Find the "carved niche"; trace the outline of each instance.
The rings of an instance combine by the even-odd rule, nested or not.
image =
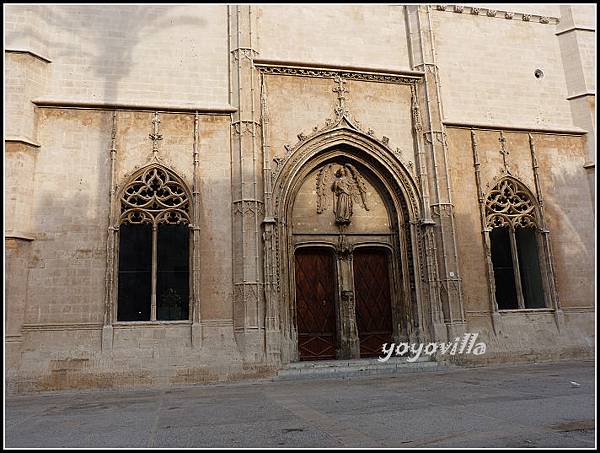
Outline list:
[[[299,189],[294,203],[292,221],[295,233],[309,233],[338,234],[342,227],[345,231],[370,234],[374,232],[385,234],[390,232],[390,221],[387,204],[378,188],[358,165],[344,161],[330,161],[314,169],[304,180]]]
[[[334,164],[328,164],[321,168],[318,174],[316,187],[317,195],[317,213],[320,214],[327,208],[329,197],[333,194],[334,201],[333,206],[333,210],[335,217],[335,223],[339,225],[349,225],[352,219],[354,202],[359,202],[366,211],[369,210],[366,199],[367,195],[367,189],[365,181],[356,168],[350,164],[341,165],[334,173],[335,179],[331,182]]]

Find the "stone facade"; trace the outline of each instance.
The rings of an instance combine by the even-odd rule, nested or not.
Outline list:
[[[5,215],[5,374],[9,391],[142,386],[207,382],[269,376],[299,357],[294,271],[294,250],[316,244],[336,254],[339,357],[357,356],[353,254],[363,246],[386,248],[389,254],[394,339],[446,341],[464,332],[478,332],[489,348],[478,363],[587,357],[594,354],[595,5],[464,5],[208,5],[76,5],[6,5],[5,10]],[[190,316],[182,321],[121,322],[116,317],[119,265],[119,202],[123,189],[139,171],[156,164],[175,173],[190,195]],[[485,201],[496,184],[507,179],[523,186],[532,200],[543,282],[544,308],[504,310],[497,306]],[[351,211],[329,186],[346,171],[352,190]]]

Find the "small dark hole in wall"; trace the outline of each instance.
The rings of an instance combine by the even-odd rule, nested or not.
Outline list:
[[[535,77],[539,79],[543,78],[544,76],[544,72],[540,69],[536,69],[534,72]]]

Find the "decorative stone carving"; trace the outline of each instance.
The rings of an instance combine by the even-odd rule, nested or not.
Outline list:
[[[256,130],[261,127],[260,123],[253,121],[236,121],[232,123],[233,132],[238,135],[248,134],[254,136],[256,135]]]
[[[349,93],[349,90],[345,86],[345,80],[338,75],[334,79],[337,86],[331,90],[337,94],[337,106],[335,110],[336,116],[341,118],[349,113],[346,107],[346,99],[345,94]]]
[[[257,51],[251,48],[244,48],[240,47],[242,48],[235,49],[231,51],[234,61],[239,61],[240,57],[240,56],[249,60],[249,61],[253,61],[254,57],[258,55]]]
[[[344,128],[352,130],[368,136],[393,153],[394,151],[390,148],[389,138],[384,136],[381,140],[377,138],[373,129],[369,128],[365,131],[360,124],[350,113],[347,107],[345,94],[349,92],[344,86],[345,82],[340,75],[335,75],[334,79],[336,86],[331,90],[337,94],[337,104],[334,110],[334,118],[327,118],[324,122],[324,126],[320,127],[314,126],[308,136],[301,132],[298,136],[298,141],[295,145],[284,144],[285,152],[284,157],[274,157],[275,166],[271,170],[271,181],[274,183],[277,179],[283,167],[288,160],[292,159],[292,163],[297,160],[302,156],[293,157],[297,149],[314,138],[326,132]],[[415,114],[417,123],[416,127],[421,128],[418,106],[415,99],[413,106],[413,120]],[[413,79],[411,86],[413,93],[416,93],[414,86],[415,81]],[[400,158],[400,153],[395,154]]]
[[[153,143],[152,148],[153,156],[155,159],[158,157],[158,153],[159,149],[158,150],[159,141],[163,139],[163,135],[159,133],[160,121],[158,112],[155,112],[154,117],[152,121],[153,125],[153,131],[149,135],[149,136]]]
[[[506,139],[504,136],[502,131],[500,131],[500,136],[498,140],[499,140],[500,144],[500,151],[499,151],[502,156],[503,162],[503,167],[502,172],[510,174],[510,170],[508,161],[508,157],[510,153],[506,146]]]
[[[331,185],[330,180],[334,164],[327,164],[318,172],[317,179],[317,213],[321,213],[327,208],[329,192],[333,192],[335,200],[334,205],[335,222],[339,225],[347,225],[351,223],[351,219],[353,212],[353,201],[360,202],[365,210],[369,210],[366,201],[366,183],[356,168],[349,163],[339,167],[335,173],[335,179]]]
[[[235,215],[245,216],[249,214],[258,215],[264,215],[264,205],[261,201],[255,200],[240,200],[233,203],[233,210]]]
[[[411,87],[411,108],[413,128],[418,134],[422,133],[422,125],[419,105],[417,97],[416,86],[413,84]]]
[[[527,14],[518,12],[498,10],[489,8],[482,8],[468,5],[468,11],[473,15],[479,15],[485,13],[487,17],[503,17],[506,19],[510,20],[514,18],[515,14],[525,22],[538,21],[542,24],[558,24],[561,20],[556,17],[542,16],[534,14]],[[460,14],[464,12],[465,5],[436,5],[435,8],[439,11],[452,11]]]
[[[188,195],[182,183],[174,173],[159,165],[152,165],[144,171],[126,187],[121,196],[121,206],[120,223],[149,223],[190,224],[190,204]]]
[[[290,66],[276,66],[260,64],[255,64],[256,68],[262,73],[266,74],[299,76],[325,78],[330,78],[334,79],[337,77],[344,79],[349,79],[363,81],[409,85],[415,83],[415,78],[401,75],[386,74],[363,72],[354,72],[338,70],[309,69]]]
[[[487,196],[485,209],[486,213],[486,224],[487,228],[503,227],[507,226],[511,228],[536,226],[535,213],[535,206],[527,190],[513,178],[508,177],[500,180]]]

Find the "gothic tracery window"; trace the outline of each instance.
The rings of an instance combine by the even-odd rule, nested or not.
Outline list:
[[[529,192],[514,179],[504,178],[491,190],[486,200],[486,223],[490,233],[491,255],[496,292],[497,309],[542,308],[546,306],[544,294],[539,252],[536,207]]]
[[[118,294],[117,321],[189,320],[189,267],[190,245],[189,235],[190,213],[190,203],[188,194],[183,183],[175,174],[161,166],[152,166],[142,171],[125,188],[120,196]]]

